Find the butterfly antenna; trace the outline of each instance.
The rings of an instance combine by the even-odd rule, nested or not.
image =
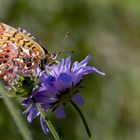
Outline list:
[[[64,39],[63,39],[61,43],[55,51],[55,54],[57,54],[57,56],[61,53],[60,48],[61,50],[65,41],[69,35],[71,33],[67,32]],[[58,53],[58,51],[59,51],[59,52]]]

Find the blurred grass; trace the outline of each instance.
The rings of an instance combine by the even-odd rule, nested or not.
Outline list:
[[[96,74],[87,76],[83,84],[87,87],[80,91],[85,100],[85,105],[80,108],[84,112],[93,134],[96,140],[140,140],[140,86],[140,67],[139,63],[140,57],[139,53],[140,49],[140,4],[139,0],[120,0],[116,1],[112,0],[86,0],[88,1],[80,0],[29,0],[31,1],[23,0],[0,0],[0,17],[1,21],[6,23],[15,27],[23,27],[35,35],[40,41],[49,51],[53,52],[61,43],[67,31],[70,31],[70,37],[65,42],[63,46],[63,51],[69,51],[73,50],[75,52],[72,56],[73,60],[81,60],[88,54],[92,54],[92,59],[89,63],[107,73],[106,77],[102,77]],[[57,120],[54,116],[50,114],[54,124],[62,138],[65,140],[83,140],[87,139],[83,126],[76,114],[66,105],[67,118],[63,120]],[[3,102],[1,99],[0,106],[0,132],[2,140],[10,140],[12,136],[16,140],[20,140],[21,138],[18,131],[16,129],[14,123],[9,115],[8,111],[5,107]],[[50,135],[46,137],[43,133],[42,134],[38,118],[33,123],[29,125],[35,140],[39,139],[43,140],[48,139],[53,139]],[[67,56],[68,54],[63,53],[62,56]],[[20,109],[20,105],[17,105]]]
[[[1,91],[0,93],[3,100],[6,106],[7,107],[12,119],[13,119],[17,127],[17,132],[18,130],[24,140],[33,140],[32,136],[31,135],[30,131],[25,124],[22,117],[21,113],[18,112],[18,110],[15,105],[10,98],[9,96],[8,98],[8,93],[5,89],[5,87],[2,81],[1,79],[0,84],[0,91]]]

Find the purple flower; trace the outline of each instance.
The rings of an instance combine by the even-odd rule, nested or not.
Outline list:
[[[90,66],[86,66],[91,56],[87,56],[83,61],[79,62],[74,62],[72,66],[71,64],[71,60],[70,56],[65,59],[62,59],[61,63],[50,66],[46,65],[46,69],[38,75],[39,77],[38,87],[36,88],[28,98],[28,99],[23,102],[24,104],[28,106],[28,108],[23,112],[29,116],[27,118],[30,123],[34,118],[35,118],[40,115],[35,105],[35,102],[39,103],[39,104],[44,111],[48,111],[50,110],[54,112],[57,118],[64,118],[65,116],[65,112],[63,108],[66,102],[70,101],[71,100],[78,105],[82,105],[84,103],[84,99],[79,95],[80,84],[83,78],[83,76],[92,73],[97,73],[101,75],[105,75],[105,73],[101,72],[95,68]],[[48,131],[47,126],[45,126],[43,118],[41,116],[40,121],[41,119],[41,125],[44,132],[47,133]],[[39,73],[38,71],[37,69],[37,73]]]
[[[45,134],[47,134],[49,130],[44,120],[40,114],[40,113],[37,108],[34,102],[32,101],[34,100],[29,98],[25,100],[22,102],[23,107],[24,106],[28,106],[27,109],[22,113],[27,115],[27,118],[28,122],[32,122],[32,120],[38,116],[40,116],[40,122],[42,129]]]

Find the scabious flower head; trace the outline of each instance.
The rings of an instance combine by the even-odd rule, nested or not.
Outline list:
[[[23,104],[28,106],[27,110],[23,113],[28,114],[27,120],[30,122],[35,118],[40,115],[35,105],[36,102],[39,103],[41,108],[45,111],[49,111],[49,110],[53,111],[56,115],[57,118],[63,118],[65,117],[65,113],[63,107],[67,102],[71,100],[77,104],[78,105],[80,105],[84,103],[84,99],[80,96],[79,91],[80,84],[83,78],[83,76],[92,73],[97,73],[101,75],[105,75],[105,73],[101,72],[94,67],[88,66],[87,65],[88,62],[90,58],[90,56],[88,56],[83,60],[80,62],[74,62],[71,66],[71,60],[70,56],[65,59],[61,59],[63,60],[58,64],[55,64],[51,66],[46,65],[45,71],[41,72],[37,72],[39,77],[38,87],[34,89],[32,93],[28,98],[28,99],[23,102]],[[43,131],[47,134],[48,130],[45,126],[43,122],[43,118],[40,118]]]

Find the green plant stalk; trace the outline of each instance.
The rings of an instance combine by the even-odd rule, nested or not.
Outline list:
[[[53,126],[51,122],[48,118],[45,112],[41,109],[39,104],[37,103],[36,102],[36,106],[38,110],[43,118],[46,124],[53,136],[55,140],[60,140],[60,138],[57,132]]]
[[[19,131],[21,134],[24,140],[33,140],[32,136],[31,136],[30,132],[25,124],[22,119],[18,112],[16,107],[11,100],[9,96],[8,98],[8,94],[4,87],[3,83],[0,81],[0,91],[3,98],[2,98],[4,101],[10,113],[13,118],[13,119],[15,122],[19,130]]]
[[[81,118],[87,133],[89,138],[89,140],[92,140],[92,136],[89,128],[85,118],[82,112],[78,106],[71,100],[70,101],[70,102],[73,107],[77,112],[80,116]]]

